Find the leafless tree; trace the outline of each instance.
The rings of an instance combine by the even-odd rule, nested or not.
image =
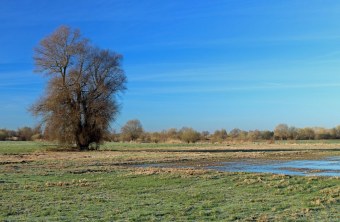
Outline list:
[[[279,139],[284,140],[288,139],[289,135],[289,128],[287,124],[280,124],[276,126],[274,130],[274,136]]]
[[[141,122],[137,119],[133,119],[135,120],[129,120],[121,129],[121,135],[123,140],[126,141],[134,141],[138,139],[142,134],[144,130],[143,129]]]
[[[110,121],[114,120],[119,108],[116,99],[117,94],[126,90],[126,77],[121,67],[122,56],[109,50],[102,50],[92,45],[88,39],[82,37],[79,30],[74,30],[68,27],[62,26],[50,35],[43,39],[35,49],[34,61],[37,72],[46,74],[49,78],[48,86],[44,95],[37,103],[32,106],[31,111],[36,115],[41,116],[50,137],[56,139],[62,143],[71,145],[74,144],[81,150],[89,149],[90,145],[95,144],[96,149],[107,131]]]
[[[222,130],[216,130],[212,135],[212,141],[215,142],[220,142],[220,143],[227,139],[228,134],[226,130],[224,129],[220,129]]]
[[[200,133],[196,131],[192,128],[187,127],[183,127],[180,131],[180,136],[181,140],[187,143],[193,143],[197,142],[200,138]]]

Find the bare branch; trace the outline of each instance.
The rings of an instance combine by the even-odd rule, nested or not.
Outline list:
[[[126,77],[121,67],[121,62],[122,56],[109,50],[102,50],[91,45],[87,39],[82,37],[79,30],[73,30],[67,26],[62,26],[50,35],[43,39],[35,49],[34,59],[35,63],[36,71],[49,75],[50,79],[46,91],[45,96],[32,106],[31,111],[34,115],[40,115],[46,127],[56,139],[63,143],[72,144],[76,144],[79,149],[87,149],[91,143],[100,143],[109,126],[110,121],[114,119],[119,110],[119,106],[115,100],[115,94],[122,92],[126,89]]]

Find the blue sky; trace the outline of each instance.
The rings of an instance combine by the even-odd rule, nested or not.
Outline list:
[[[207,130],[240,128],[245,130],[264,129],[273,129],[279,122],[299,127],[313,126],[332,127],[340,123],[340,1],[289,0],[285,1],[245,1],[240,0],[212,1],[158,1],[154,0],[142,1],[65,0],[53,1],[0,0],[0,100],[0,128],[4,127],[14,129],[25,125],[32,126],[38,122],[26,109],[42,95],[47,79],[33,72],[33,49],[41,39],[61,25],[68,25],[79,29],[99,47],[108,48],[123,54],[124,58],[123,67],[128,78],[128,91],[119,98],[122,105],[121,112],[112,127],[118,129],[129,119],[140,119],[145,129],[151,131],[189,126],[199,130]]]

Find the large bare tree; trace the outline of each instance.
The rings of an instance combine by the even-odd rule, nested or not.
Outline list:
[[[62,26],[50,35],[43,39],[35,49],[34,62],[35,60],[36,71],[46,74],[49,78],[47,89],[44,95],[31,109],[34,115],[41,116],[46,129],[49,133],[49,137],[59,140],[62,144],[75,145],[81,150],[85,150],[94,145],[97,149],[108,129],[110,122],[114,120],[119,108],[116,100],[117,94],[126,89],[126,77],[121,67],[122,56],[109,50],[102,50],[92,45],[89,40],[81,36],[79,30],[75,30],[68,27]]]

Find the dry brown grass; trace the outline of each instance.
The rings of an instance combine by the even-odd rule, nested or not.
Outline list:
[[[337,144],[275,144],[253,143],[247,143],[245,144],[232,144],[208,147],[194,147],[190,146],[186,147],[180,146],[173,148],[154,148],[150,149],[146,148],[136,149],[137,148],[113,151],[99,151],[77,152],[63,152],[43,151],[26,154],[12,154],[0,155],[0,165],[4,165],[14,163],[23,163],[41,161],[56,161],[63,162],[82,161],[86,163],[94,163],[99,162],[112,165],[126,165],[148,163],[181,162],[195,162],[201,164],[222,161],[245,159],[272,159],[279,160],[302,159],[315,159],[333,155],[339,155],[340,149],[336,149]]]
[[[189,168],[155,168],[150,167],[146,168],[137,168],[133,170],[130,174],[131,175],[146,175],[165,174],[169,174],[185,176],[204,175],[205,175],[210,171],[208,170],[197,169]]]

